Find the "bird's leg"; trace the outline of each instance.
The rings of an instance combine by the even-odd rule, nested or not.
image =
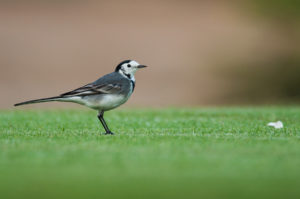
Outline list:
[[[113,135],[114,133],[110,131],[105,121],[103,115],[104,117],[104,111],[100,111],[102,112],[99,112],[98,118],[102,124],[106,132],[105,135],[107,135],[108,134]]]

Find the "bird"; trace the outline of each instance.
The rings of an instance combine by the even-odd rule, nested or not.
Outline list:
[[[85,85],[69,92],[64,93],[57,96],[26,101],[19,103],[13,105],[16,106],[25,105],[29,104],[47,102],[55,101],[62,102],[71,102],[86,106],[90,108],[98,111],[98,118],[102,125],[105,131],[105,135],[112,135],[114,134],[109,128],[107,124],[104,119],[104,112],[114,109],[125,103],[129,99],[135,88],[135,74],[139,69],[147,67],[133,60],[124,60],[116,66],[114,72],[105,75],[93,82]]]

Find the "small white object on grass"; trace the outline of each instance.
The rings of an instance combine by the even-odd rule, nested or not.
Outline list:
[[[276,129],[284,128],[283,127],[283,123],[280,121],[276,121],[278,122],[272,122],[268,123],[268,126],[271,126],[275,128]]]

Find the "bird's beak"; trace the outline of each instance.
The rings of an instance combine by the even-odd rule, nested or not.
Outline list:
[[[148,66],[142,65],[138,65],[137,68],[144,68]]]

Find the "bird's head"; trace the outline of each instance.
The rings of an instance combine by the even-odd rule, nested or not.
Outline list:
[[[136,73],[136,71],[147,66],[143,65],[141,65],[137,62],[133,60],[126,60],[122,62],[116,67],[115,72],[118,72],[130,78]]]

